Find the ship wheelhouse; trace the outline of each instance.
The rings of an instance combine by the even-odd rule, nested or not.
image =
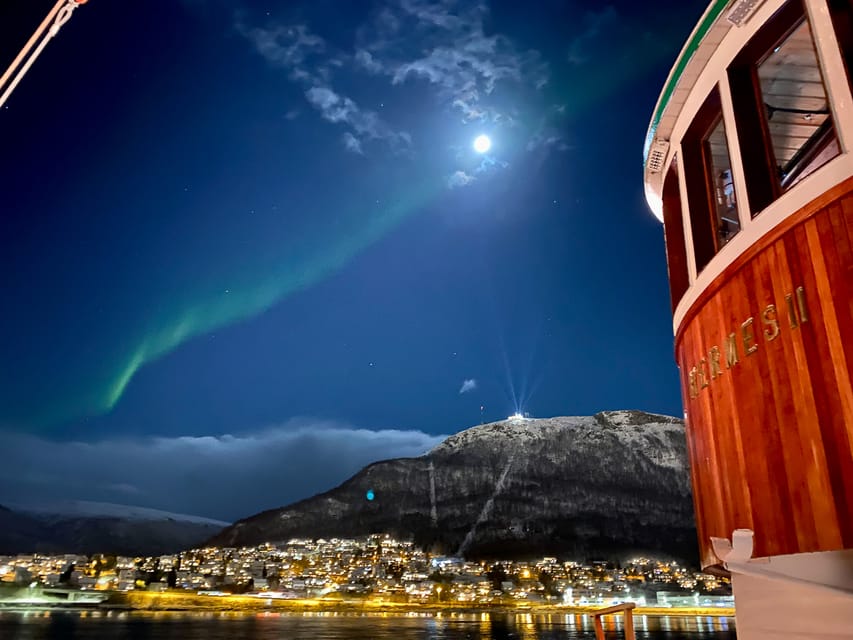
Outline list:
[[[853,0],[717,0],[712,2],[689,38],[665,84],[646,137],[644,174],[646,197],[652,211],[663,222],[671,293],[676,359],[680,372],[702,565],[707,570],[732,571],[740,635],[747,638],[771,637],[784,627],[791,637],[824,637],[797,634],[799,614],[846,635],[853,627],[853,93]]]

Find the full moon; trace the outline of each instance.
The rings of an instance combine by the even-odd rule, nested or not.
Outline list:
[[[491,141],[489,137],[485,134],[481,134],[475,138],[473,142],[473,146],[474,150],[478,153],[486,153],[491,147]]]

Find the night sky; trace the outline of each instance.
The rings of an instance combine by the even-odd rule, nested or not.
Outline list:
[[[586,3],[554,0],[472,2],[413,0],[339,1],[94,0],[77,10],[0,112],[0,293],[0,504],[79,499],[138,505],[231,520],[330,488],[371,460],[421,454],[448,434],[519,411],[542,417],[629,408],[674,415],[682,413],[674,361],[662,229],[643,203],[642,151],[647,124],[666,75],[707,2],[699,1]],[[0,6],[0,66],[8,64],[55,1],[17,0]],[[491,150],[478,154],[471,143],[481,133],[491,137]]]

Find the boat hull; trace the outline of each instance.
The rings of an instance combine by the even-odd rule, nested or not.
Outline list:
[[[676,357],[681,376],[702,567],[707,568],[720,564],[711,547],[711,537],[728,538],[736,528],[755,531],[755,557],[853,548],[853,251],[853,179],[847,179],[789,217],[753,245],[715,279],[685,314],[676,334]]]

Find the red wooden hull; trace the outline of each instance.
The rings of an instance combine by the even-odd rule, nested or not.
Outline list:
[[[676,336],[676,357],[681,373],[702,567],[719,564],[710,546],[710,537],[729,538],[735,528],[755,530],[755,557],[853,548],[853,269],[853,182],[851,178],[787,219],[748,250],[712,283],[686,314]]]

